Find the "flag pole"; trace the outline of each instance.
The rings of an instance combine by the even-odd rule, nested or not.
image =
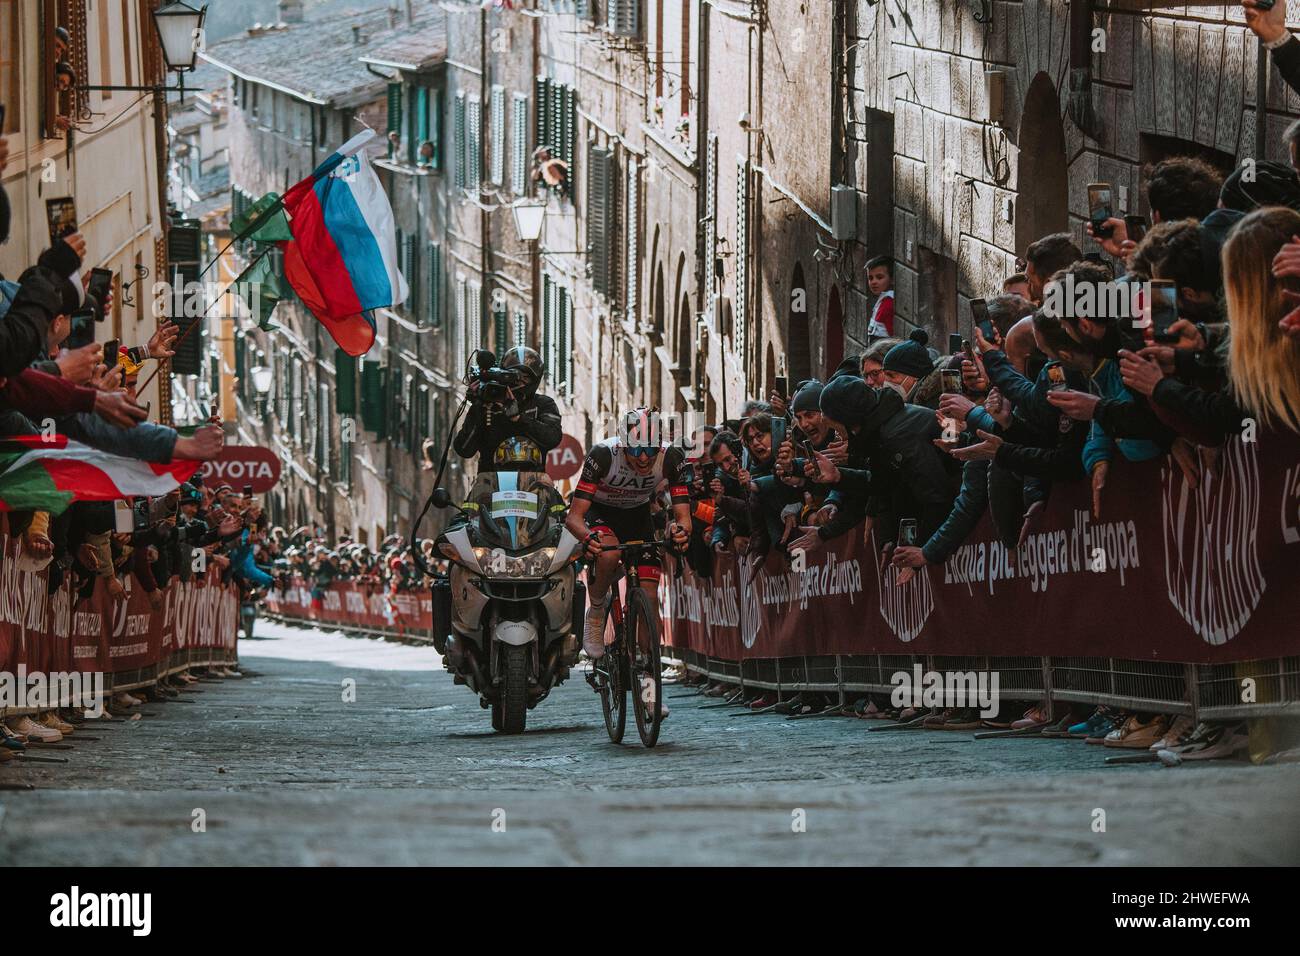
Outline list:
[[[178,337],[173,343],[173,347],[180,344],[191,331],[200,324],[200,320],[206,317],[212,308],[229,294],[250,271],[264,258],[272,251],[268,248],[261,253],[235,278],[228,285]],[[143,391],[161,369],[165,360],[160,360],[155,368],[144,382],[137,386],[137,392]],[[220,255],[213,262],[220,261]]]

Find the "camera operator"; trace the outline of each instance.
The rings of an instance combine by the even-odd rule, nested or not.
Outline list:
[[[483,350],[477,352],[469,374],[470,410],[452,445],[462,458],[479,457],[478,472],[543,470],[547,452],[559,445],[562,437],[561,417],[554,399],[537,393],[545,371],[541,356],[532,348],[516,347],[507,351],[497,366],[493,353]]]

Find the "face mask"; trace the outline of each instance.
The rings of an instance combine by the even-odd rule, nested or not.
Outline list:
[[[886,381],[884,384],[888,387],[896,391],[901,397],[906,398],[907,394],[901,384],[894,382]]]

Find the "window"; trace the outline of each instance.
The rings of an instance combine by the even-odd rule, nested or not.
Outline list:
[[[610,32],[620,36],[635,38],[639,37],[640,29],[640,0],[606,0],[606,27]]]
[[[624,284],[625,300],[624,305],[627,317],[634,322],[637,316],[639,263],[639,222],[640,218],[639,203],[639,166],[635,158],[630,157],[627,164],[626,187],[626,206],[624,228],[625,241]]]
[[[517,310],[514,314],[514,330],[513,346],[527,346],[527,314],[522,310]]]
[[[514,93],[512,106],[513,114],[511,152],[512,156],[511,189],[516,196],[524,196],[527,191],[528,164],[527,133],[528,100],[524,94]]]
[[[402,130],[402,84],[395,82],[387,84],[387,96],[386,100],[387,112],[387,130],[388,134],[397,133],[400,137]],[[390,151],[390,158],[399,158]]]
[[[403,270],[408,286],[408,297],[403,303],[408,312],[414,315],[418,314],[421,302],[420,291],[420,274],[419,237],[415,235],[405,235],[403,239],[403,243],[399,250],[402,254]]]
[[[508,314],[503,297],[494,303],[492,315],[493,327],[493,347],[498,354],[504,353],[510,347],[508,339]]]
[[[466,189],[475,195],[480,191],[481,171],[480,167],[482,151],[481,144],[481,104],[477,96],[466,100]]]
[[[356,414],[357,359],[336,346],[334,354],[335,378],[335,410],[341,415],[348,416]]]
[[[458,274],[456,280],[455,315],[453,367],[452,371],[458,374],[463,367],[467,356],[467,345],[468,339],[466,327],[467,303],[467,283],[463,274]]]
[[[538,77],[535,82],[535,138],[537,147],[546,147],[554,157],[563,160],[569,170],[564,185],[566,193],[573,180],[573,163],[576,132],[576,97],[573,88],[553,81],[546,77]]]
[[[428,278],[428,305],[429,323],[434,328],[442,328],[442,300],[443,278],[442,255],[440,243],[429,243],[428,250],[429,273]]]
[[[744,362],[746,344],[748,295],[748,275],[747,264],[749,248],[748,215],[749,211],[748,160],[742,160],[737,165],[737,193],[735,259],[735,350]]]
[[[706,304],[716,294],[717,200],[718,142],[717,134],[710,132],[706,142],[704,162],[704,280],[704,293]]]
[[[468,286],[469,298],[467,306],[467,322],[470,336],[469,341],[469,350],[477,350],[484,346],[482,298],[481,284],[471,281]]]
[[[321,382],[318,386],[318,395],[317,406],[319,411],[318,422],[318,446],[317,459],[323,474],[329,477],[331,465],[331,447],[333,435],[329,390],[327,384]]]
[[[303,372],[301,359],[294,355],[292,359],[291,376],[291,400],[290,418],[292,437],[295,445],[300,446],[302,437],[301,427],[302,423],[302,392]]]
[[[489,172],[489,181],[501,185],[504,181],[505,131],[505,92],[502,86],[493,86],[490,93]]]
[[[467,182],[467,170],[465,154],[466,140],[466,99],[463,91],[458,91],[453,102],[453,149],[455,169],[454,174],[454,184],[457,189],[465,189]]]
[[[616,240],[615,204],[616,164],[612,148],[591,144],[588,149],[586,202],[587,250],[592,269],[592,284],[597,292],[608,298],[613,296],[615,287],[615,259],[612,246]]]
[[[572,345],[572,307],[567,289],[559,285],[550,275],[543,274],[543,336],[541,352],[548,372],[559,394],[571,395],[570,379],[572,364],[570,352]]]

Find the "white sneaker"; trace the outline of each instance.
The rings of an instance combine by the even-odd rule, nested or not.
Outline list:
[[[606,608],[602,606],[593,605],[586,610],[583,644],[583,651],[591,660],[597,660],[603,657],[605,652],[604,636]]]

